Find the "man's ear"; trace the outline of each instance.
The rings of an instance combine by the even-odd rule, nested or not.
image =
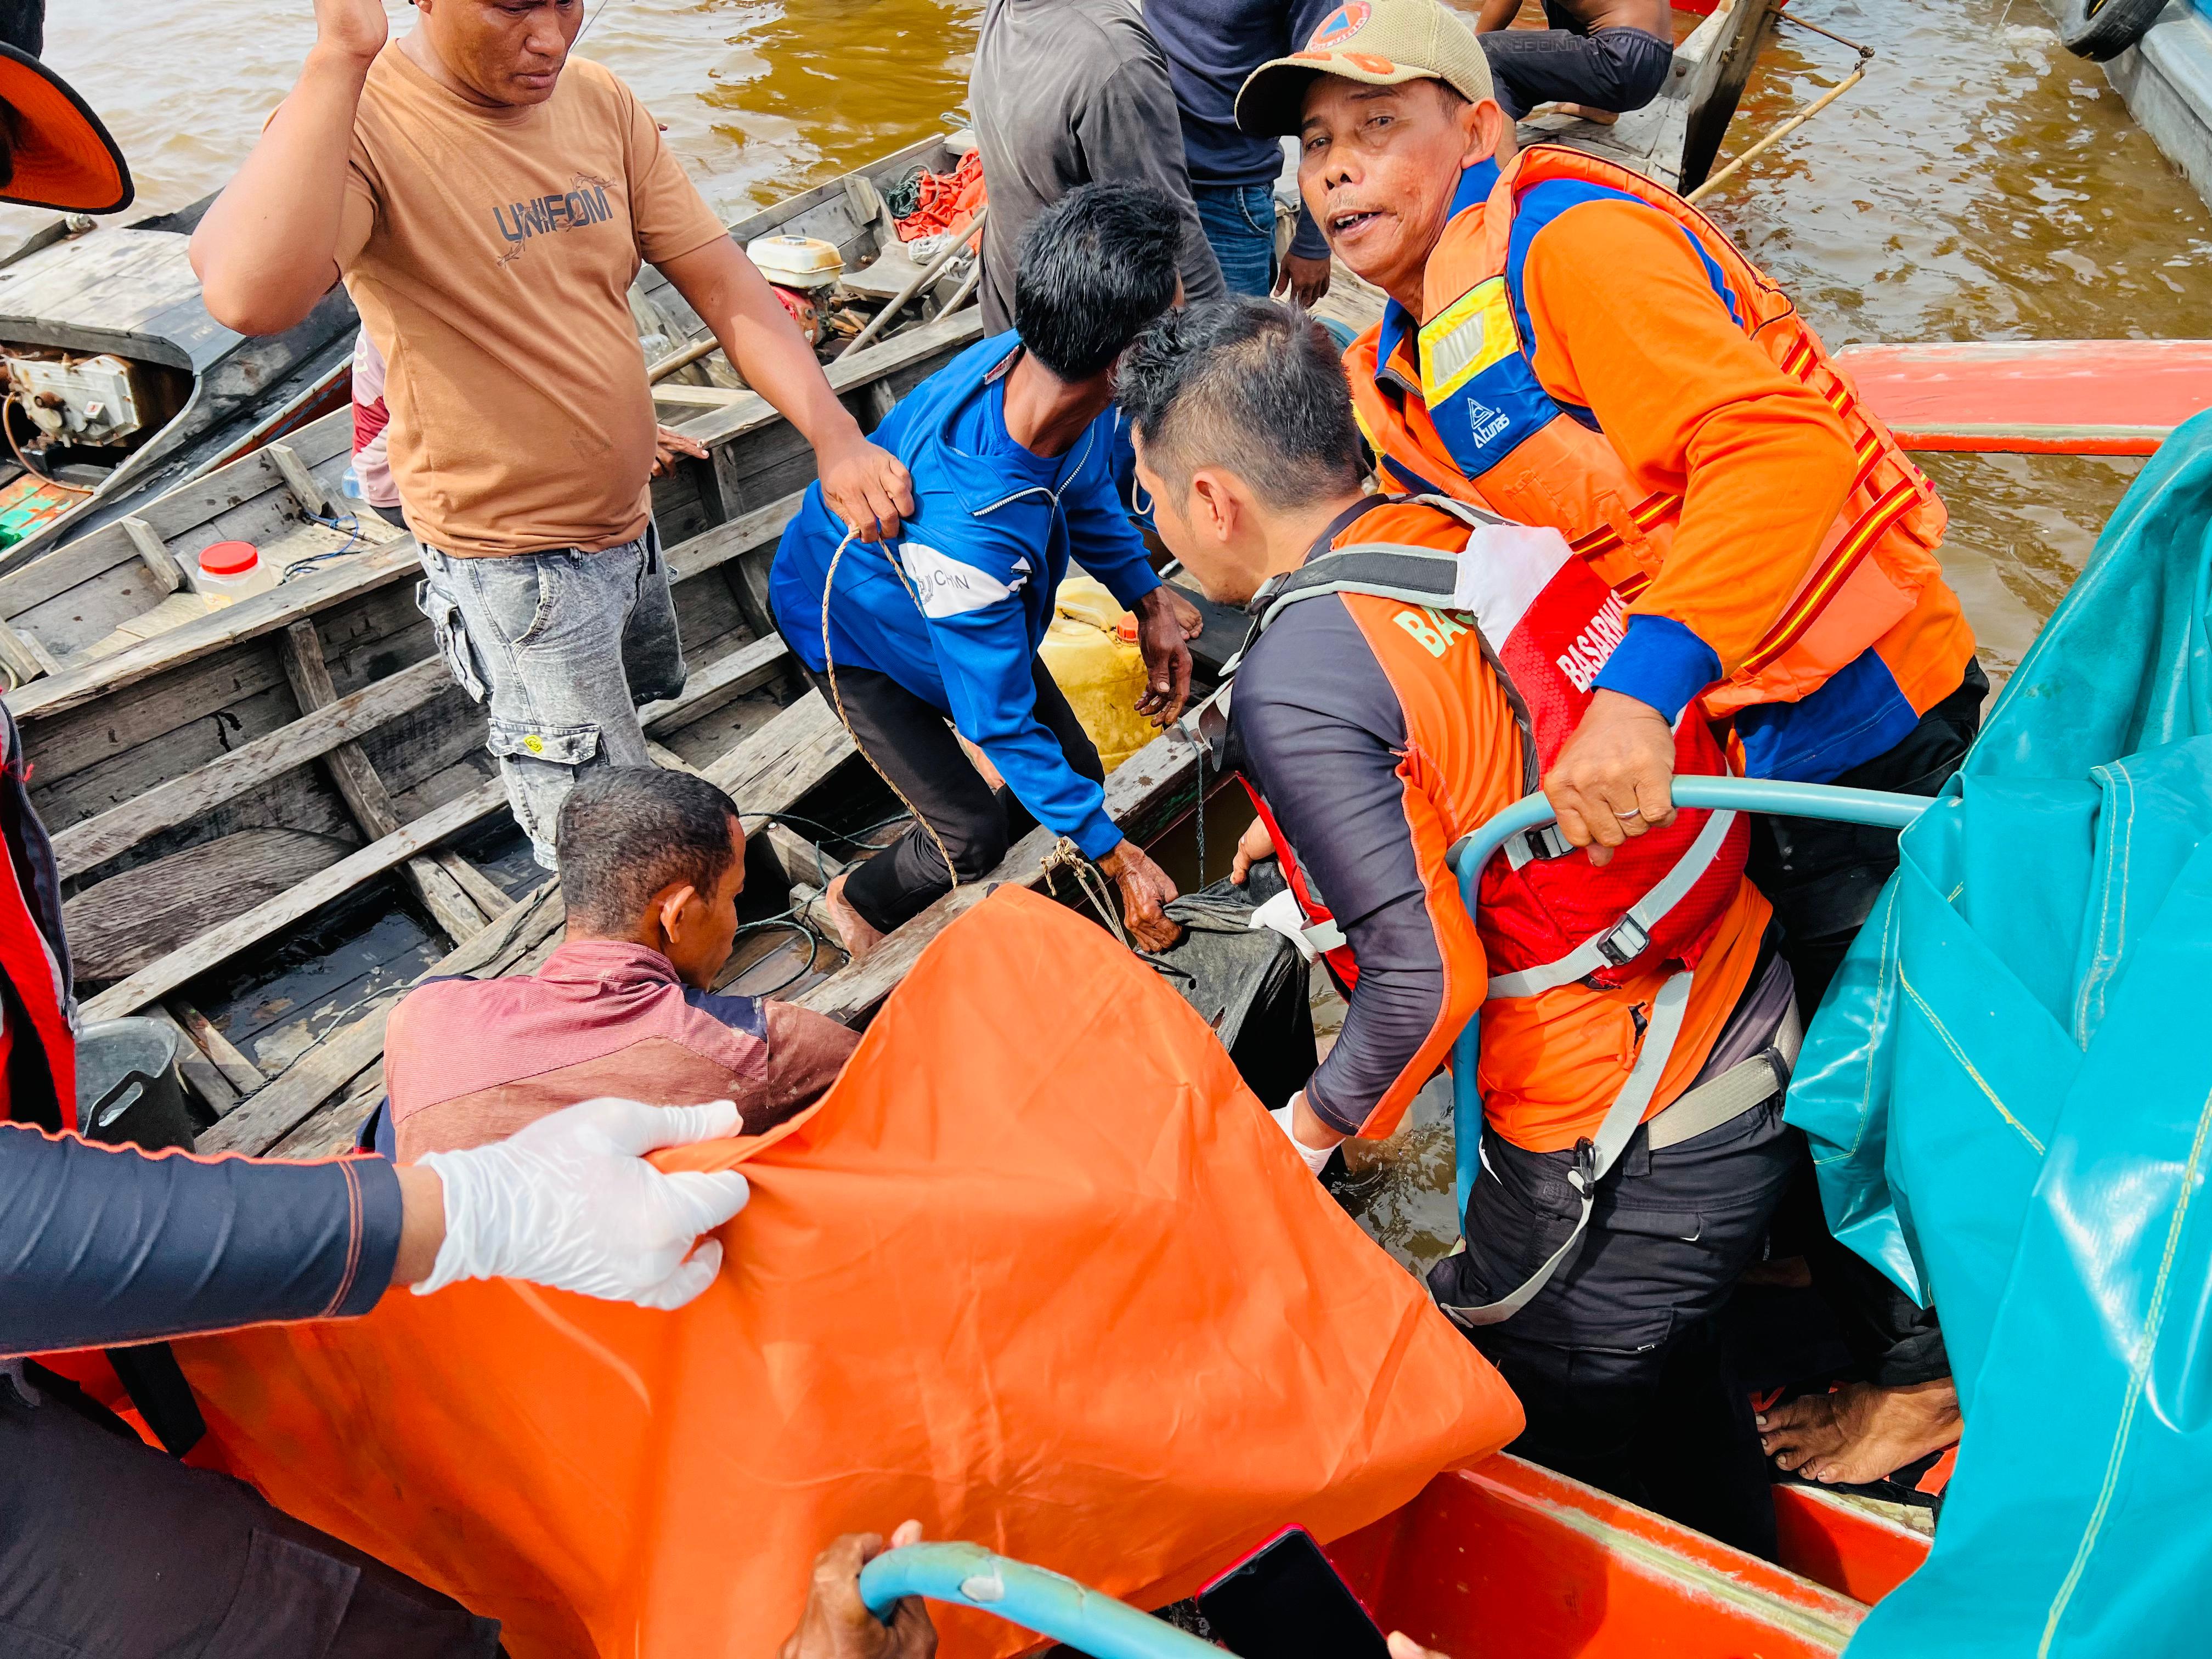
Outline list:
[[[1504,161],[1510,157],[1502,153],[1515,133],[1515,124],[1494,99],[1486,99],[1473,104],[1463,104],[1455,112],[1463,134],[1462,167],[1488,159]]]
[[[690,883],[683,883],[664,890],[654,897],[653,915],[665,937],[674,940],[689,919],[688,914],[693,906],[702,904],[702,896]]]
[[[1194,531],[1225,547],[1234,540],[1240,527],[1244,508],[1233,480],[1224,471],[1205,466],[1193,475],[1190,496],[1196,507],[1191,520]]]

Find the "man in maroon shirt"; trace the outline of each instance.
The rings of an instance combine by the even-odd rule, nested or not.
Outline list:
[[[793,1005],[710,992],[732,948],[744,873],[744,836],[737,806],[720,787],[690,774],[637,767],[587,773],[565,801],[559,822],[559,866],[568,916],[566,939],[535,975],[431,981],[395,1007],[386,1030],[387,1127],[379,1125],[380,1147],[405,1158],[497,1140],[562,1106],[612,1093],[674,1106],[733,1099],[746,1133],[758,1133],[815,1100],[836,1078],[860,1039],[850,1029]]]

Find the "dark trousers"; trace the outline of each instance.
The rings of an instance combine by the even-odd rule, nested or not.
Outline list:
[[[1470,1334],[1522,1401],[1528,1426],[1507,1449],[1771,1559],[1778,1553],[1774,1512],[1750,1406],[1714,1330],[1715,1317],[1762,1246],[1770,1219],[1803,1154],[1802,1138],[1783,1123],[1780,1097],[1701,1135],[1654,1154],[1640,1129],[1606,1179],[1579,1253],[1516,1316]],[[1441,1301],[1465,1305],[1499,1298],[1524,1281],[1565,1239],[1579,1206],[1565,1179],[1576,1152],[1528,1152],[1485,1128],[1481,1169],[1466,1215],[1467,1250],[1432,1268],[1429,1282]]]
[[[1035,824],[1009,791],[989,787],[963,750],[944,714],[880,672],[839,666],[836,679],[845,717],[868,757],[890,778],[943,842],[962,883],[980,879],[1001,862],[1013,840]],[[926,908],[951,888],[944,858],[928,831],[917,823],[890,847],[859,866],[846,884],[843,897],[871,927],[887,933]],[[1043,663],[1032,662],[1036,717],[1054,737],[1070,766],[1085,777],[1103,782],[1105,773],[1096,748]]]
[[[497,1621],[475,1617],[447,1598],[274,1509],[239,1480],[181,1464],[149,1448],[65,1382],[36,1377],[42,1404],[27,1404],[11,1380],[0,1376],[0,1651],[15,1659],[130,1659],[187,1653],[212,1659],[484,1659],[500,1652]]]
[[[1505,29],[1478,36],[1489,62],[1498,102],[1516,120],[1543,102],[1570,102],[1620,112],[1638,110],[1651,101],[1665,86],[1673,56],[1673,43],[1638,29],[1616,27],[1583,32],[1547,9],[1555,27],[1546,31]]]
[[[1808,819],[1753,817],[1748,873],[1772,904],[1781,931],[1781,951],[1796,976],[1800,1008],[1808,1024],[1899,860],[1897,831]],[[1805,1158],[1776,1218],[1776,1254],[1804,1255],[1816,1291],[1833,1312],[1859,1366],[1877,1386],[1892,1387],[1931,1381],[1951,1374],[1936,1310],[1920,1308],[1860,1255],[1834,1241],[1827,1228],[1809,1158]],[[1956,771],[1978,732],[1990,683],[1978,662],[1970,662],[1960,689],[1927,711],[1912,731],[1893,749],[1833,780],[1841,786],[1933,797]]]

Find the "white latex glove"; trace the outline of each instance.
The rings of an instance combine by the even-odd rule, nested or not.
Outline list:
[[[412,1288],[423,1295],[464,1279],[507,1277],[654,1309],[678,1308],[705,1291],[720,1269],[722,1245],[711,1238],[692,1249],[700,1234],[732,1218],[750,1199],[749,1182],[738,1171],[662,1173],[641,1156],[651,1150],[727,1136],[738,1129],[740,1114],[732,1101],[668,1109],[610,1097],[580,1103],[539,1120],[503,1141],[469,1150],[428,1154],[418,1161],[442,1180],[447,1232],[429,1276]]]
[[[1313,1175],[1318,1179],[1335,1148],[1332,1146],[1317,1149],[1307,1146],[1297,1137],[1292,1125],[1296,1100],[1295,1097],[1292,1102],[1269,1113]]]

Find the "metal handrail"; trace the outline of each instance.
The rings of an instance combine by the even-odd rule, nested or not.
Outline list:
[[[1835,786],[1728,777],[1678,776],[1672,782],[1672,799],[1678,809],[1747,811],[1780,816],[1814,817],[1903,830],[1933,803],[1929,798]],[[1480,1011],[1455,1040],[1452,1060],[1456,1208],[1462,1224],[1479,1166],[1482,1105],[1477,1082]],[[1493,854],[1512,836],[1556,821],[1550,802],[1541,793],[1530,794],[1489,820],[1455,845],[1449,857],[1470,919],[1476,915],[1481,872]]]
[[[1062,1575],[994,1554],[971,1542],[918,1543],[887,1552],[866,1565],[860,1577],[860,1595],[871,1611],[884,1617],[902,1596],[918,1595],[988,1613],[1077,1649],[1096,1659],[1222,1659],[1221,1650],[1199,1638]]]

